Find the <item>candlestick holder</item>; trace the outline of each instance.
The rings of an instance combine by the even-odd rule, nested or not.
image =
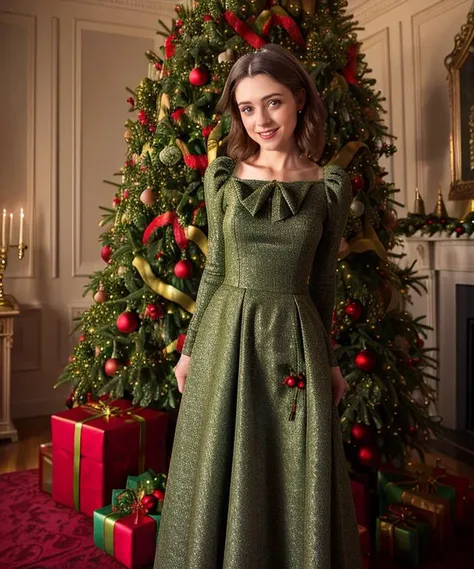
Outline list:
[[[21,260],[24,258],[24,253],[28,247],[24,243],[20,243],[17,245],[10,245],[6,246],[2,245],[0,248],[0,311],[12,310],[15,309],[12,298],[4,294],[4,285],[3,280],[7,265],[8,255],[8,248],[18,249],[18,259]]]

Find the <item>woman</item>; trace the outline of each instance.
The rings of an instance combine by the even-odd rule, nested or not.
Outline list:
[[[359,569],[361,564],[357,528],[341,436],[337,406],[347,385],[341,374],[329,338],[334,300],[337,253],[351,202],[351,189],[347,174],[338,166],[319,167],[316,163],[324,147],[324,108],[312,81],[295,57],[279,45],[271,44],[238,59],[231,70],[216,111],[232,115],[232,127],[226,142],[227,156],[216,157],[205,172],[204,185],[208,222],[208,253],[192,319],[175,373],[182,396],[159,535],[154,569]]]

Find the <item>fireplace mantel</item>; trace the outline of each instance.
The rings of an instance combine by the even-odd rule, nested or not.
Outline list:
[[[423,297],[412,296],[414,307],[407,307],[415,316],[426,315],[425,323],[433,328],[433,332],[428,336],[427,346],[433,346],[438,352],[433,351],[433,355],[440,363],[436,374],[440,380],[435,386],[438,394],[437,411],[443,418],[443,425],[453,429],[464,429],[456,409],[457,378],[456,357],[456,285],[474,285],[474,239],[466,236],[456,237],[430,237],[419,234],[406,238],[405,250],[409,261],[416,260],[415,270],[426,277],[425,284],[428,290]]]

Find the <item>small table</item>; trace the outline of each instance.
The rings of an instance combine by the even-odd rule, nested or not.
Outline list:
[[[0,439],[9,439],[13,442],[18,442],[18,434],[11,419],[11,349],[13,344],[14,326],[14,317],[20,313],[18,305],[15,299],[11,295],[6,295],[5,298],[9,302],[10,306],[4,306],[0,307]]]

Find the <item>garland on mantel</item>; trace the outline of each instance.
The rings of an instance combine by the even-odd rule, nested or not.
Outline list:
[[[474,212],[470,212],[463,220],[451,217],[440,217],[434,214],[423,214],[409,213],[407,217],[399,220],[398,224],[395,230],[398,235],[402,235],[409,238],[419,231],[422,235],[427,235],[431,237],[437,234],[451,236],[458,238],[464,235],[470,237],[474,232]]]

